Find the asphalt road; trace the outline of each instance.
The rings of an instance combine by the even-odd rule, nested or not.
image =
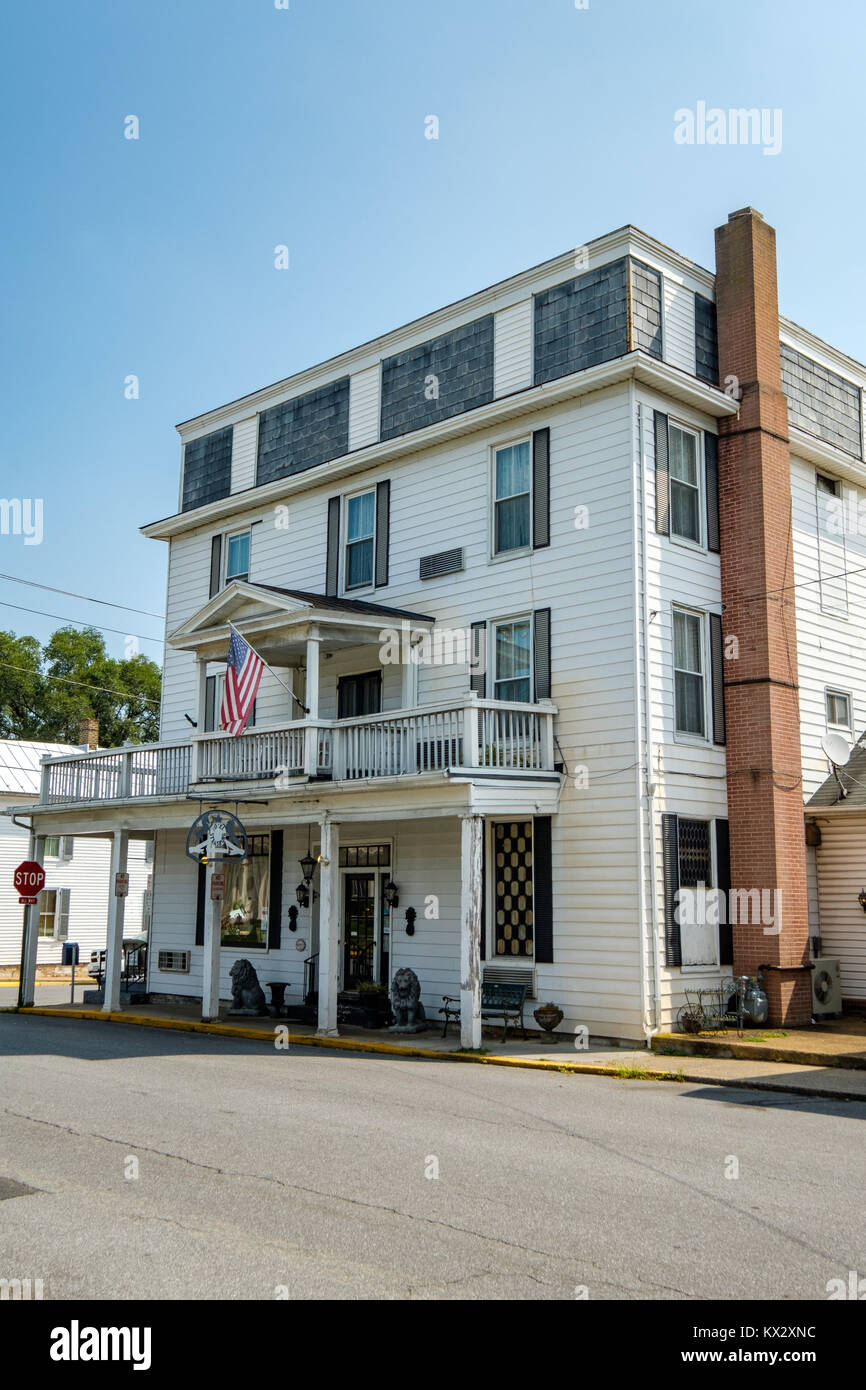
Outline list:
[[[827,1280],[866,1274],[865,1105],[666,1082],[642,1082],[347,1054],[300,1047],[272,1052],[253,1042],[82,1021],[0,1015],[0,1278],[42,1278],[46,1298],[103,1298],[574,1299],[584,1288],[589,1299],[827,1299]],[[15,1196],[8,1179],[36,1190]]]

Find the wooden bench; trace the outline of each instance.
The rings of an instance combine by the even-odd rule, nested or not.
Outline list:
[[[503,1020],[504,1028],[503,1041],[506,1040],[509,1021],[519,1023],[524,1039],[526,1035],[523,1014],[527,986],[523,984],[483,983],[481,990],[481,1015],[482,1021],[499,1018]],[[448,1024],[453,1021],[460,1023],[460,998],[452,996],[443,996],[443,1007],[438,1010],[444,1015],[443,1038],[446,1036]]]

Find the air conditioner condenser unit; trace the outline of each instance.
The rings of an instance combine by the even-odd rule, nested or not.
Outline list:
[[[812,984],[813,1016],[841,1015],[842,1007],[840,968],[840,959],[821,956],[813,961]]]

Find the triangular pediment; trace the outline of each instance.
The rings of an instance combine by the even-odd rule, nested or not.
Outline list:
[[[190,639],[209,637],[228,627],[229,623],[258,623],[269,620],[306,619],[312,614],[313,608],[309,602],[292,596],[280,594],[243,581],[234,580],[169,636],[168,643],[174,646],[186,646]]]

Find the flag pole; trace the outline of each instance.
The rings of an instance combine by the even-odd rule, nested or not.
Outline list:
[[[299,699],[293,690],[261,656],[251,643],[229,620],[228,624],[231,630],[235,632],[246,644],[278,682],[290,695],[305,715],[309,715],[309,710]]]

